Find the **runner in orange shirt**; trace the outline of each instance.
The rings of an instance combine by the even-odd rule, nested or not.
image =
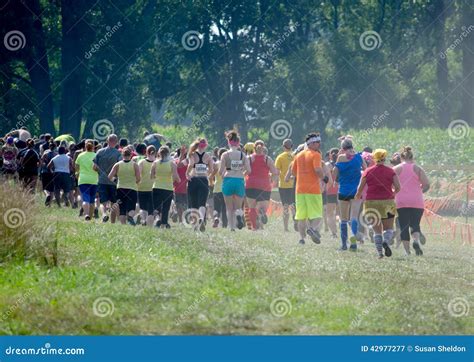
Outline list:
[[[321,138],[319,133],[309,133],[306,138],[306,147],[307,149],[297,154],[292,165],[292,173],[296,178],[296,192],[295,196],[296,202],[296,213],[295,218],[298,222],[298,227],[301,238],[299,243],[304,245],[307,233],[315,243],[319,244],[321,236],[318,230],[323,213],[323,208],[320,182],[324,177],[321,165],[321,155],[319,151],[320,148]],[[307,220],[310,226],[307,229]]]

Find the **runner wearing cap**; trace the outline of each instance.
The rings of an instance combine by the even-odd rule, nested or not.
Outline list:
[[[294,221],[295,215],[295,198],[294,179],[290,179],[287,183],[285,177],[294,158],[292,151],[293,144],[291,139],[285,139],[282,144],[283,152],[278,155],[275,162],[275,167],[280,171],[278,183],[280,198],[283,208],[283,221],[284,229],[287,233],[289,231],[288,227],[290,210]],[[296,221],[294,223],[295,232],[298,230]]]
[[[324,178],[321,161],[322,157],[319,151],[321,140],[319,133],[311,133],[306,136],[305,143],[307,148],[296,155],[291,167],[291,172],[296,178],[296,192],[295,196],[296,202],[296,213],[295,218],[298,222],[298,227],[300,234],[300,244],[304,244],[307,233],[315,243],[319,244],[321,237],[318,229],[320,225],[323,211],[320,181]],[[288,174],[285,180],[289,181]],[[307,222],[310,224],[307,228]]]
[[[365,185],[367,185],[367,192],[363,210],[365,219],[371,224],[375,234],[374,237],[376,248],[379,258],[385,257],[390,257],[392,254],[389,244],[393,236],[393,229],[395,217],[397,213],[394,197],[400,190],[400,182],[398,177],[394,170],[384,164],[387,156],[387,151],[383,149],[376,149],[373,153],[373,158],[375,165],[365,170],[363,174],[355,196],[356,199],[361,199]]]

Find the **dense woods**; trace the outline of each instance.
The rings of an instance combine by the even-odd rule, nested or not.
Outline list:
[[[134,137],[153,124],[188,124],[191,120],[210,137],[220,136],[224,129],[237,125],[245,138],[267,131],[272,123],[282,118],[292,125],[293,137],[299,137],[310,128],[328,132],[332,129],[369,128],[374,125],[393,128],[435,126],[445,128],[454,120],[462,119],[472,126],[474,121],[474,3],[469,0],[300,0],[179,1],[125,0],[3,0],[0,4],[0,31],[2,38],[0,49],[0,134],[25,125],[36,134],[47,132],[58,134],[70,133],[77,138],[90,136],[94,122],[100,119],[110,119],[116,131]]]

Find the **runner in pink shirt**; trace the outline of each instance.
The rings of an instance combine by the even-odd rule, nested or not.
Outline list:
[[[399,177],[401,186],[401,190],[395,197],[396,204],[401,233],[401,239],[407,255],[410,255],[410,232],[413,239],[413,247],[417,255],[424,255],[420,246],[420,235],[421,237],[420,223],[424,210],[424,204],[423,193],[429,190],[430,184],[425,172],[421,167],[415,164],[413,153],[411,147],[405,146],[400,154],[402,163],[394,167],[394,170]]]

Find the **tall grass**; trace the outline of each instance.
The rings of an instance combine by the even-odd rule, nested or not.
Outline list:
[[[38,207],[35,201],[35,196],[9,181],[2,178],[0,185],[0,262],[37,258],[48,263],[56,263],[55,242],[53,225],[47,225],[47,220],[41,220],[41,224],[37,219],[42,212]]]

